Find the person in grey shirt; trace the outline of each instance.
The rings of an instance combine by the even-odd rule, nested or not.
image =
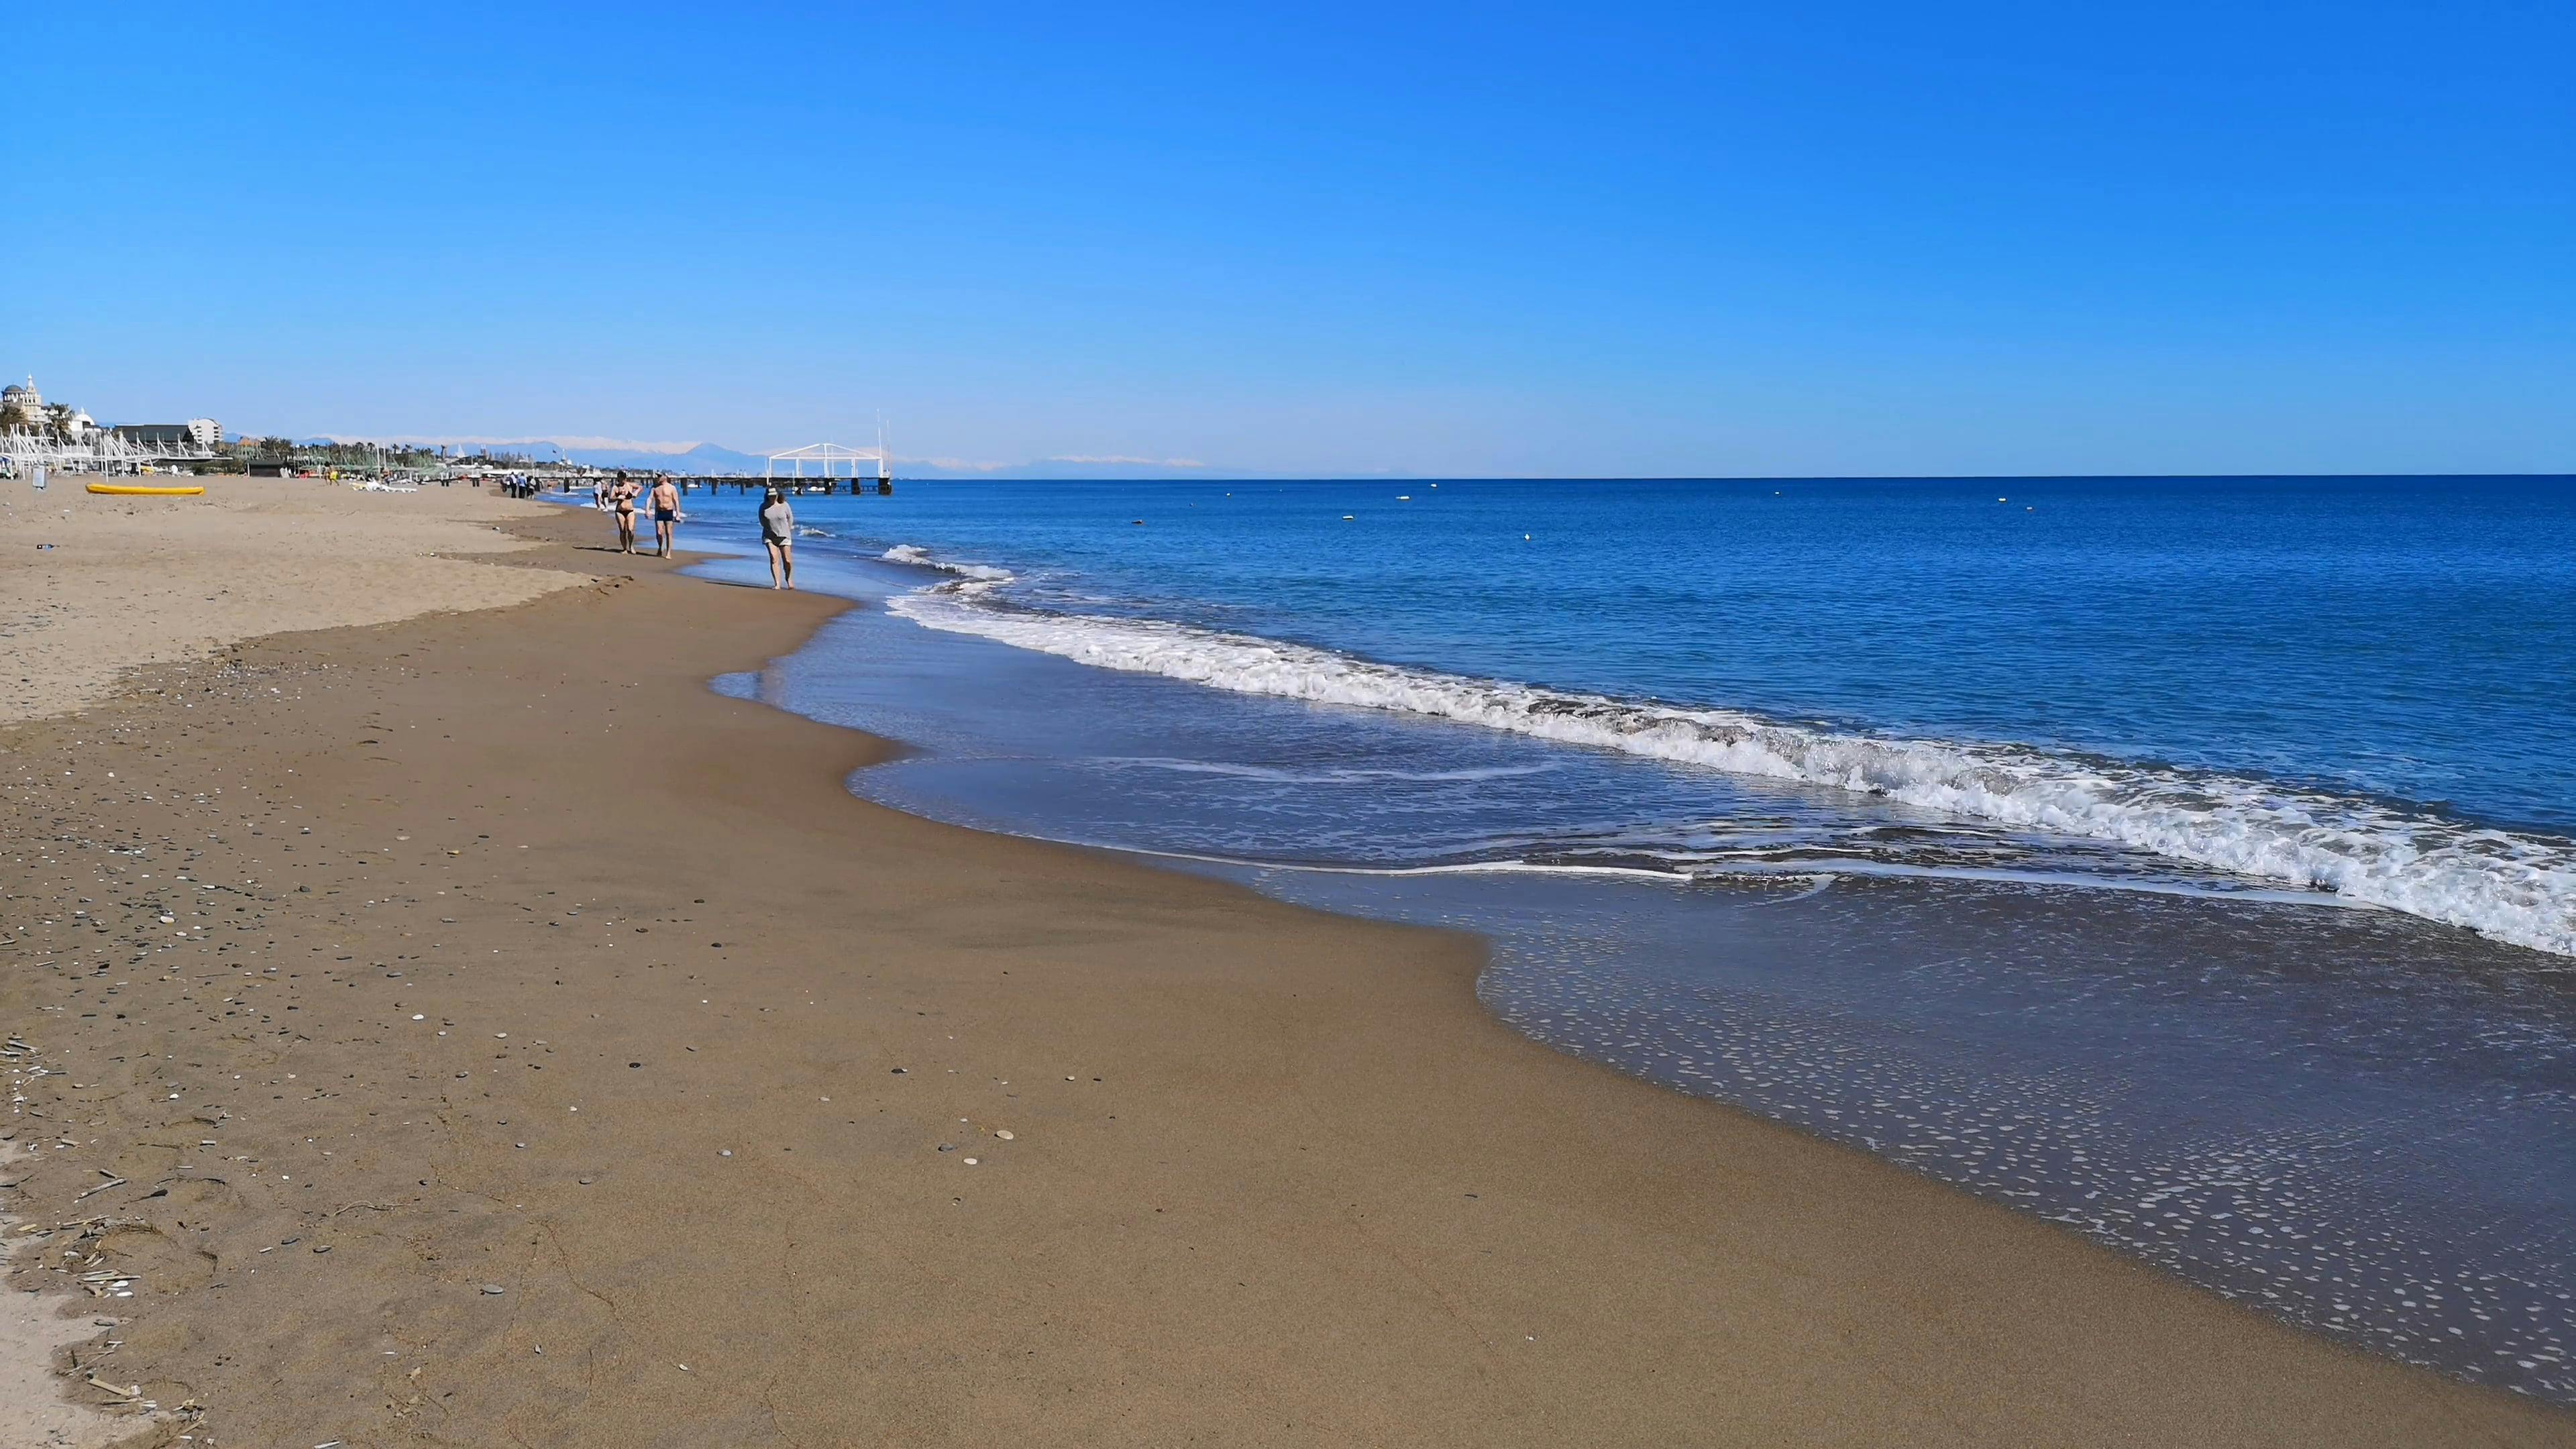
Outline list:
[[[793,590],[792,546],[795,514],[779,488],[773,486],[768,488],[758,515],[769,561],[773,589]]]

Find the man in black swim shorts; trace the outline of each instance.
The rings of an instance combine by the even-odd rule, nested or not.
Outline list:
[[[658,556],[668,559],[673,552],[679,496],[677,487],[668,476],[659,479],[651,494],[651,503],[657,536]]]

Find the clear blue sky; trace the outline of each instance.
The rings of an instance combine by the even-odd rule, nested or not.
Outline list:
[[[1618,474],[2576,470],[2576,4],[2385,4],[1209,5],[51,5],[14,18],[1,367],[115,421],[212,414],[238,432],[708,439],[744,449],[862,436],[883,407],[902,455],[1013,463],[1064,455],[1192,459],[1221,471]]]

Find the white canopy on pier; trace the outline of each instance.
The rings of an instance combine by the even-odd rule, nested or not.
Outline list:
[[[874,465],[874,475],[882,480],[890,476],[889,459],[882,445],[873,449],[853,449],[829,442],[768,454],[764,478],[778,477],[782,465],[792,470],[785,476],[798,479],[807,476],[804,470],[809,465],[818,468],[817,476],[825,478],[844,476],[854,479],[862,476],[859,470],[861,463]]]

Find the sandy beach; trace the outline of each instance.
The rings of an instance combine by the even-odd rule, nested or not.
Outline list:
[[[21,481],[0,489],[0,649],[13,667],[0,722],[32,718],[100,701],[135,667],[202,658],[227,642],[286,631],[389,622],[437,611],[506,606],[582,581],[561,573],[502,568],[470,558],[525,546],[494,529],[497,521],[524,507],[477,487],[432,487],[416,493],[365,492],[311,480],[216,478],[197,499],[88,495],[86,475],[63,475],[41,493]]]
[[[6,1442],[277,1445],[1134,1444],[2576,1444],[2576,1416],[2309,1338],[2036,1221],[1793,1131],[1554,1053],[1505,1028],[1476,1004],[1477,940],[1323,916],[1117,857],[935,825],[852,799],[841,782],[885,745],[709,691],[708,679],[789,652],[844,603],[692,581],[665,561],[612,555],[596,518],[457,490],[380,498],[298,483],[225,484],[195,508],[42,498],[12,486],[0,593],[13,694],[5,755],[8,1129],[17,1303],[48,1316],[0,1349],[25,1363],[51,1328],[56,1387],[105,1413],[47,1424],[18,1377]]]

